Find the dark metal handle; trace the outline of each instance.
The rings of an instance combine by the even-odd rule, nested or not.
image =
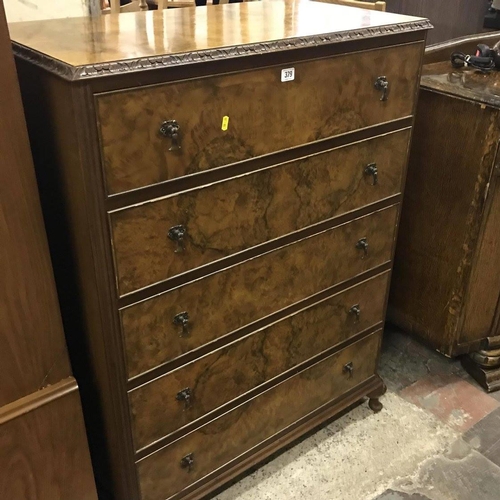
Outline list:
[[[348,374],[348,378],[352,378],[354,369],[352,361],[343,366],[343,373],[347,373]]]
[[[353,315],[356,317],[356,321],[359,321],[360,316],[361,312],[360,305],[358,304],[354,304],[349,310],[349,314]]]
[[[188,330],[189,316],[188,312],[184,311],[174,316],[173,320],[173,324],[178,326],[182,326],[182,331],[181,331],[179,336],[182,337],[187,336],[189,332]]]
[[[193,453],[190,453],[182,458],[180,461],[180,464],[183,469],[187,469],[190,473],[194,465],[194,457]]]
[[[191,407],[191,403],[192,393],[191,389],[189,387],[183,389],[177,393],[176,398],[177,401],[184,401],[185,406],[185,410]]]
[[[184,242],[184,238],[187,234],[187,230],[185,226],[181,225],[177,225],[172,227],[168,231],[168,238],[177,243],[176,250],[175,248],[174,253],[182,253],[185,249]]]
[[[161,125],[159,130],[160,134],[167,138],[171,138],[171,146],[169,149],[169,151],[181,150],[180,141],[180,126],[176,120],[165,120]]]
[[[379,76],[376,80],[374,86],[378,91],[382,92],[382,95],[380,99],[381,101],[385,101],[388,100],[389,88],[389,83],[386,77],[384,76]]]
[[[365,258],[367,256],[368,252],[368,248],[369,246],[366,237],[362,237],[356,244],[356,248],[359,250],[363,250],[363,258]]]
[[[373,180],[372,186],[373,185],[377,185],[378,181],[378,173],[377,164],[375,163],[371,163],[366,166],[364,170],[364,174],[368,176],[372,176]]]

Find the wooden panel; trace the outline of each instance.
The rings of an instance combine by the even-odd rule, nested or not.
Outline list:
[[[295,63],[295,80],[283,83],[281,79],[281,67],[276,67],[180,82],[122,92],[104,94],[96,97],[102,140],[104,169],[109,193],[116,193],[152,184],[295,146],[412,114],[415,91],[423,43],[375,50],[357,54]],[[181,150],[170,151],[171,141],[160,134],[158,129],[164,120],[176,120],[180,126]],[[389,100],[381,101],[381,93],[373,86],[378,76],[386,76],[390,85]],[[228,130],[222,130],[223,116],[229,116]]]
[[[400,191],[403,171],[405,167],[410,131],[404,130],[259,171],[255,173],[193,190],[189,192],[114,212],[110,216],[115,262],[120,293],[124,294],[261,243],[396,194]],[[168,229],[181,223],[186,228],[187,234],[184,239],[184,252],[174,253],[178,245],[167,237]],[[373,186],[373,178],[365,173],[366,165],[376,162],[378,170],[378,182]]]
[[[386,293],[388,282],[387,272],[274,324],[159,378],[130,392],[129,396],[134,425],[135,444],[138,449],[151,443],[280,374],[383,320]],[[189,387],[191,396],[188,406],[176,399],[177,392]],[[359,305],[362,314],[358,318],[350,310],[355,305]]]
[[[276,433],[370,377],[375,372],[377,355],[381,336],[380,331],[358,342],[286,381],[181,439],[139,462],[138,470],[143,500],[162,500],[181,490]],[[180,466],[180,460],[189,453],[193,453],[194,463],[190,472]],[[354,370],[351,378],[342,369],[349,362],[353,363]]]
[[[492,328],[499,300],[500,288],[500,207],[499,164],[497,163],[491,186],[491,198],[480,239],[468,289],[464,318],[464,322],[461,328],[460,342],[466,342],[493,336],[498,334]]]
[[[446,354],[451,354],[458,335],[458,324],[462,312],[465,289],[480,228],[481,207],[484,202],[488,180],[496,151],[498,136],[498,112],[490,108],[482,109],[480,105],[422,90],[419,102],[395,260],[390,300],[390,318],[399,325],[418,334]]]
[[[69,376],[70,372],[59,309],[40,205],[18,82],[2,3],[0,3],[0,64],[2,68],[2,77],[0,81],[0,242],[0,273],[2,285],[0,292],[0,407]]]
[[[22,413],[10,419],[3,419],[6,408],[0,409],[0,498],[14,500],[97,500],[93,476],[88,453],[85,430],[78,393],[76,389],[76,383],[73,379],[73,392],[55,399],[27,413]],[[30,396],[23,399],[29,400]]]
[[[438,1],[434,0],[386,0],[387,7],[387,11],[409,15],[422,16],[428,17],[434,27],[428,34],[428,44],[432,44],[440,42],[465,35],[477,33],[482,31],[484,19],[487,9],[487,2],[480,0],[442,0]]]
[[[398,207],[394,206],[269,253],[124,309],[121,311],[129,375],[133,376],[173,359],[206,343],[291,304],[388,261],[391,257]],[[185,311],[189,314],[189,335],[181,335],[181,328],[172,323],[174,316]],[[367,238],[370,247],[366,259],[361,250],[356,249],[357,241],[363,237]]]

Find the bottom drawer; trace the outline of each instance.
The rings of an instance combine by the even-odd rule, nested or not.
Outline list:
[[[329,357],[245,403],[151,455],[139,461],[137,465],[143,500],[163,500],[172,496],[272,436],[323,405],[338,397],[375,374],[381,336],[380,330]],[[183,458],[188,456],[192,461],[191,466],[187,466],[189,460]],[[352,366],[352,370],[345,370],[347,364]]]

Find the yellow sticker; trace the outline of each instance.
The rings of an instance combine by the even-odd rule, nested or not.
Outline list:
[[[224,116],[222,120],[222,127],[221,125],[222,131],[227,131],[229,122],[229,118],[228,116]]]

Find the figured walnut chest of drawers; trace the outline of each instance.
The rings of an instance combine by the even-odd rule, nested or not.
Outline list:
[[[11,25],[59,288],[69,332],[80,332],[69,341],[74,363],[78,370],[95,460],[105,453],[109,467],[98,466],[100,489],[108,488],[117,500],[197,499],[366,395],[376,411],[384,388],[376,371],[424,42],[429,25],[426,20],[312,2],[270,1],[113,16]]]

